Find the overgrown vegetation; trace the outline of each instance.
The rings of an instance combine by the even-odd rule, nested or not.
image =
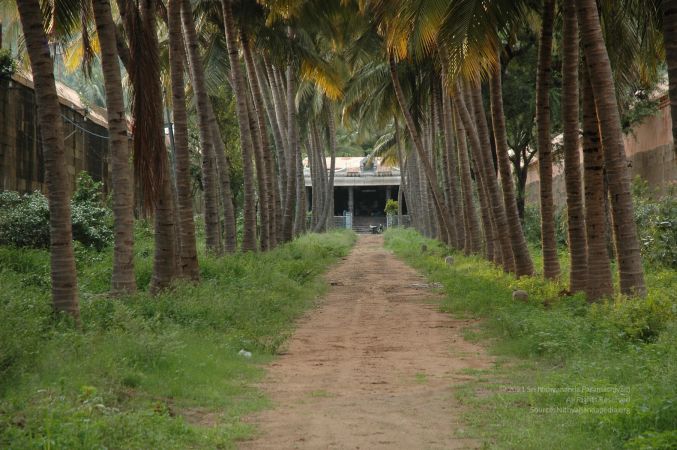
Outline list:
[[[62,319],[53,318],[49,295],[49,254],[44,250],[0,247],[0,316],[4,318],[0,324],[0,448],[229,448],[252,429],[238,420],[242,414],[266,405],[266,399],[250,385],[263,372],[256,364],[267,360],[285,343],[293,322],[325,287],[317,276],[350,248],[355,236],[347,231],[321,235],[307,235],[268,253],[246,253],[222,257],[201,256],[201,284],[178,284],[170,291],[153,298],[145,292],[118,300],[108,299],[112,252],[110,247],[101,252],[82,246],[76,248],[81,302],[82,330],[75,330]],[[151,275],[152,241],[151,228],[140,222],[136,230],[136,276],[141,290],[147,286]],[[251,360],[237,355],[240,348],[253,352]]]
[[[49,247],[49,208],[47,198],[39,191],[24,195],[9,191],[2,191],[0,195],[0,245],[6,245],[22,248],[34,248],[45,249]],[[102,183],[96,182],[85,172],[81,172],[77,179],[77,186],[71,204],[71,210],[73,239],[83,245],[100,251],[111,243],[113,239],[112,212],[105,204],[101,194]]]
[[[668,188],[666,192],[662,194],[651,188],[646,180],[636,177],[632,185],[635,219],[640,236],[642,255],[645,261],[649,264],[672,268],[677,268],[677,199],[675,187]],[[540,218],[540,213],[538,205],[526,205],[523,226],[526,239],[533,246],[540,246],[541,239]],[[562,249],[567,248],[567,212],[565,207],[557,210],[555,216],[556,237],[558,246]]]
[[[9,79],[15,72],[17,68],[16,62],[12,56],[10,49],[0,49],[0,80]]]
[[[589,305],[581,295],[569,297],[560,294],[567,284],[548,282],[539,277],[526,277],[518,280],[478,257],[454,256],[454,266],[445,265],[444,257],[448,251],[437,242],[426,239],[412,230],[394,229],[386,233],[387,246],[434,281],[441,283],[446,294],[441,306],[444,311],[484,318],[479,329],[467,331],[469,337],[490,339],[497,358],[496,367],[484,373],[478,373],[477,382],[470,383],[457,395],[470,407],[466,417],[474,430],[481,435],[488,448],[557,448],[586,449],[591,448],[674,449],[677,436],[677,305],[677,272],[654,264],[647,271],[648,296],[644,299],[629,299],[618,297],[604,303]],[[527,302],[513,301],[511,294],[512,289],[524,289],[530,294]],[[426,244],[428,251],[421,253],[421,244]]]
[[[667,193],[661,196],[651,190],[647,182],[638,177],[633,184],[633,195],[635,203],[635,211],[636,219],[640,233],[640,239],[644,259],[649,262],[677,269],[677,192],[675,187],[670,187]]]

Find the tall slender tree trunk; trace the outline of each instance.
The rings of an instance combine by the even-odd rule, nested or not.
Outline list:
[[[449,215],[438,184],[436,174],[430,160],[426,154],[421,138],[415,126],[413,118],[407,106],[407,103],[402,90],[397,73],[397,67],[393,56],[390,54],[390,73],[397,99],[405,119],[406,124],[417,152],[431,191],[435,208],[440,218],[442,233],[448,235],[450,225],[448,219]]]
[[[264,159],[263,137],[255,116],[257,115],[251,96],[247,97],[247,108],[249,127],[251,131],[253,144],[256,175],[258,194],[260,234],[260,246],[261,250],[266,251],[270,249],[270,224],[268,195],[267,176]],[[264,128],[263,133],[268,133]]]
[[[279,95],[279,88],[275,74],[275,69],[268,62],[264,55],[264,66],[266,70],[275,120],[280,134],[281,145],[278,149],[277,159],[280,189],[279,194],[280,203],[278,225],[278,239],[283,241],[284,221],[284,208],[286,200],[287,178],[287,159],[286,155],[288,146],[288,140],[286,124],[286,109],[282,109],[284,104]]]
[[[606,170],[611,196],[612,215],[616,232],[614,236],[618,258],[620,285],[622,294],[644,296],[646,292],[639,242],[636,226],[621,124],[611,66],[602,32],[595,0],[576,0],[577,10],[585,59],[593,91],[604,153]]]
[[[585,219],[587,242],[587,269],[585,290],[588,301],[595,301],[613,294],[612,276],[607,244],[606,195],[604,176],[604,157],[599,134],[599,124],[595,108],[593,91],[587,73],[585,66],[582,71],[583,143],[584,173]]]
[[[451,170],[450,166],[449,155],[453,153],[453,141],[446,136],[447,126],[445,122],[446,117],[443,110],[443,87],[440,79],[436,79],[433,85],[431,101],[432,101],[433,123],[433,143],[439,143],[439,150],[434,146],[432,147],[435,163],[437,167],[445,204],[449,215],[447,219],[449,224],[446,237],[446,241],[450,247],[460,249],[463,247],[458,245],[458,241],[454,201],[452,194]]]
[[[555,225],[552,177],[552,148],[550,128],[550,111],[549,92],[551,81],[552,41],[554,6],[554,0],[543,0],[542,28],[539,46],[537,81],[537,94],[536,107],[538,142],[538,160],[540,188],[541,229],[544,273],[545,278],[553,279],[559,277],[560,269],[558,257]]]
[[[477,216],[473,199],[472,182],[467,144],[466,130],[457,112],[454,122],[456,129],[457,143],[463,208],[463,215],[465,230],[464,237],[464,253],[467,255],[479,252],[481,248],[481,241],[479,221]]]
[[[247,93],[238,55],[237,32],[233,15],[231,0],[222,0],[225,34],[231,71],[231,76],[234,94],[236,98],[237,112],[243,162],[244,192],[243,212],[244,218],[244,225],[242,247],[242,251],[256,251],[256,216],[255,199],[253,157],[253,145],[247,110]]]
[[[273,137],[275,148],[275,152],[271,148],[268,156],[269,160],[267,166],[271,189],[270,194],[272,211],[271,216],[272,223],[271,228],[271,245],[276,247],[281,237],[282,216],[281,203],[281,193],[283,186],[281,179],[278,175],[281,154],[284,150],[284,145],[277,121],[275,115],[275,111],[272,100],[269,96],[269,86],[266,74],[262,66],[261,61],[257,58],[252,58],[260,95],[264,106]]]
[[[174,136],[178,206],[180,240],[179,259],[182,276],[194,281],[199,280],[199,271],[197,255],[192,196],[190,181],[190,163],[188,141],[188,132],[184,77],[185,50],[181,22],[181,0],[168,0],[169,57],[172,93],[172,102],[174,122]]]
[[[463,198],[461,192],[458,155],[454,141],[453,112],[450,97],[443,88],[442,97],[442,113],[443,127],[445,142],[445,151],[447,159],[447,167],[446,169],[449,187],[450,207],[453,211],[455,232],[456,234],[456,247],[460,249],[464,247],[465,241],[465,234],[463,202]]]
[[[224,213],[224,246],[226,251],[230,253],[237,251],[237,231],[235,215],[235,209],[230,179],[230,164],[226,156],[226,152],[224,143],[213,108],[211,101],[208,101],[206,111],[214,144],[214,152],[216,163],[218,178]]]
[[[202,149],[202,181],[204,192],[204,212],[206,247],[208,252],[221,253],[221,232],[219,220],[217,167],[214,141],[216,137],[212,135],[210,119],[207,112],[212,103],[208,96],[202,62],[199,52],[199,45],[195,25],[189,0],[181,0],[181,15],[184,37],[193,89],[195,97],[199,136]]]
[[[130,161],[129,142],[120,69],[116,41],[116,31],[112,16],[109,0],[93,0],[92,5],[101,51],[101,62],[103,71],[109,134],[109,147],[112,169],[114,227],[115,236],[113,258],[113,269],[111,283],[111,291],[114,295],[128,293],[136,291],[136,281],[134,272],[133,249],[134,238],[133,233],[134,222],[133,207],[133,179]]]
[[[40,4],[38,0],[23,0],[17,3],[27,51],[29,56],[33,78],[47,183],[50,218],[50,264],[51,290],[53,307],[56,312],[64,312],[72,316],[79,323],[79,309],[76,270],[72,241],[72,233],[69,179],[66,168],[63,127],[60,106],[55,83],[53,62],[50,55],[47,37],[44,31]]]
[[[662,0],[662,12],[663,32],[669,83],[669,94],[671,110],[673,143],[673,150],[677,155],[677,0]]]
[[[294,235],[297,237],[306,231],[306,213],[307,209],[305,185],[301,149],[301,144],[299,141],[298,150],[296,154],[296,206],[294,222]],[[331,198],[331,203],[332,217],[333,215],[333,195]],[[298,135],[298,127],[296,132]]]
[[[578,26],[574,0],[563,0],[562,68],[563,87],[562,92],[562,118],[564,131],[563,142],[565,176],[567,199],[568,229],[568,236],[570,255],[569,291],[573,293],[585,290],[587,275],[587,246],[583,204],[579,146],[579,85],[578,81],[579,67],[579,47]]]
[[[515,195],[515,191],[508,152],[508,146],[505,123],[500,62],[500,53],[496,56],[498,61],[490,78],[490,92],[492,119],[498,166],[502,183],[503,199],[510,236],[511,246],[515,261],[515,272],[518,277],[525,275],[530,276],[534,274],[534,267],[524,235],[519,217]]]
[[[287,170],[287,182],[285,198],[285,205],[283,211],[283,241],[291,241],[294,235],[294,223],[296,208],[296,184],[297,180],[296,173],[296,152],[299,151],[298,146],[296,119],[295,95],[296,89],[295,79],[291,63],[287,67],[287,78],[286,83],[287,91],[286,98],[287,114],[286,119],[288,143],[288,151],[286,156]]]
[[[333,113],[333,108],[329,108],[327,112],[327,122],[330,156],[330,163],[329,172],[327,175],[328,182],[327,184],[325,205],[326,211],[323,216],[325,221],[324,227],[325,229],[330,227],[333,220],[334,212],[334,185],[336,161],[336,131]]]
[[[483,175],[482,179],[486,187],[488,201],[491,206],[491,216],[494,222],[496,239],[501,255],[502,265],[505,271],[512,273],[515,269],[515,262],[511,243],[509,226],[503,201],[496,177],[491,150],[491,141],[481,94],[481,84],[471,88],[471,96],[474,106],[477,125],[477,134],[479,138],[477,151],[479,167]],[[473,127],[473,122],[468,118],[465,125],[469,129]],[[463,116],[463,105],[461,105],[461,115]]]
[[[133,108],[135,136],[134,143],[134,151],[135,167],[144,192],[144,203],[153,207],[155,230],[154,238],[155,246],[153,264],[153,272],[150,284],[150,292],[156,293],[169,287],[176,274],[176,246],[172,188],[167,151],[165,143],[159,51],[156,30],[156,1],[140,2],[139,10],[127,11],[127,29],[130,40],[131,66],[131,78],[134,89],[134,101]]]
[[[263,170],[262,177],[264,177],[263,187],[265,191],[265,206],[267,222],[268,244],[269,248],[275,247],[277,243],[276,208],[275,193],[275,188],[273,175],[274,171],[273,151],[268,136],[266,121],[263,93],[256,72],[255,62],[251,52],[251,45],[247,42],[243,41],[243,52],[251,90],[254,103],[254,111],[256,116],[262,151],[260,156]]]

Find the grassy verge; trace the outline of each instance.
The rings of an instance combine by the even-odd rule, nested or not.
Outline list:
[[[326,287],[317,276],[348,251],[355,239],[352,233],[336,232],[323,235],[308,235],[266,254],[240,254],[221,258],[201,257],[202,282],[198,285],[181,284],[168,293],[153,298],[143,292],[117,301],[106,298],[111,271],[111,251],[99,252],[77,248],[83,330],[77,331],[51,318],[48,294],[48,253],[0,247],[0,448],[163,448],[231,448],[236,440],[252,434],[252,427],[239,421],[242,415],[266,406],[266,399],[251,384],[263,374],[258,364],[269,360],[291,332],[293,322]],[[147,229],[140,229],[137,238],[137,275],[140,287],[147,286],[151,271],[152,239]],[[254,354],[250,359],[237,354],[242,348]]]
[[[656,267],[647,267],[647,280],[650,292],[646,299],[615,299],[604,304],[588,305],[581,296],[565,297],[559,294],[566,285],[533,277],[516,280],[480,258],[454,254],[454,265],[446,265],[443,257],[449,253],[438,243],[428,240],[411,230],[389,230],[386,235],[386,246],[437,283],[441,283],[447,295],[440,306],[444,311],[484,318],[478,329],[468,331],[468,338],[487,341],[496,357],[496,366],[459,391],[458,398],[468,406],[467,421],[489,448],[560,448],[565,449],[616,448],[639,449],[676,449],[677,442],[677,272]],[[530,293],[528,302],[512,301],[512,289],[524,289]],[[422,253],[421,244],[427,244],[428,250]]]

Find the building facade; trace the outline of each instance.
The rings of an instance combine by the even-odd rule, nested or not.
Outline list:
[[[43,155],[32,79],[30,75],[17,73],[8,79],[0,79],[0,190],[17,191],[22,193],[46,190]],[[109,190],[108,135],[106,114],[104,109],[83,105],[77,92],[57,81],[57,90],[61,105],[61,114],[63,119],[67,168],[71,188],[74,188],[77,174],[83,171],[88,172],[94,180],[103,182],[105,191]]]
[[[334,183],[334,216],[345,216],[348,212],[352,217],[353,227],[386,224],[385,206],[388,199],[397,200],[401,181],[399,168],[382,163],[380,159],[376,158],[371,162],[365,157],[337,157],[335,162]],[[312,181],[308,161],[304,160],[304,175],[309,207],[312,210]],[[329,169],[331,162],[328,157],[325,164]],[[406,211],[406,203],[402,206]]]

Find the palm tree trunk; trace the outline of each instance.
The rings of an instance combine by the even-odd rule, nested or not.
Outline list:
[[[221,189],[220,190],[224,214],[224,246],[227,253],[234,253],[237,249],[237,232],[235,208],[233,201],[233,197],[230,179],[230,164],[226,156],[226,152],[224,143],[213,108],[211,101],[208,101],[206,110],[207,116],[209,121],[211,134],[213,137],[216,168]]]
[[[475,118],[478,125],[475,133],[470,132],[471,144],[473,143],[472,137],[476,135],[477,139],[475,143],[477,157],[478,169],[482,171],[482,181],[486,188],[487,201],[491,208],[491,219],[494,223],[493,232],[499,249],[503,268],[507,272],[513,272],[515,264],[511,245],[509,228],[506,213],[498,184],[491,154],[491,146],[489,132],[481,94],[481,85],[472,86],[470,92],[475,112]],[[461,119],[465,122],[465,127],[470,130],[474,127],[473,122],[469,114],[465,117],[467,111],[461,99],[460,104]]]
[[[256,218],[253,159],[253,145],[247,110],[247,93],[238,55],[237,33],[232,10],[231,0],[222,0],[225,35],[231,71],[231,77],[237,108],[238,124],[241,141],[241,149],[243,161],[244,195],[243,209],[244,225],[242,247],[242,251],[256,251]]]
[[[282,166],[280,162],[283,157],[284,145],[281,133],[276,119],[274,106],[269,94],[270,89],[266,74],[259,59],[253,58],[254,67],[260,93],[272,133],[275,147],[275,151],[270,153],[269,158],[268,170],[270,179],[273,214],[272,218],[273,222],[273,228],[271,238],[271,244],[276,247],[281,237],[282,216],[281,201],[281,194],[284,185],[281,178],[278,174],[279,170]]]
[[[298,150],[298,140],[296,134],[297,129],[295,125],[296,118],[295,95],[295,78],[293,73],[291,64],[287,65],[287,91],[286,98],[287,113],[286,120],[288,141],[286,158],[287,168],[287,182],[285,198],[285,205],[283,211],[283,241],[291,241],[294,235],[294,223],[296,203],[296,153]]]
[[[180,240],[179,259],[182,276],[194,281],[199,280],[199,274],[193,213],[193,206],[190,182],[190,164],[188,142],[188,132],[184,77],[185,50],[181,26],[181,7],[180,0],[168,0],[169,51],[172,92],[172,100],[174,123],[174,136],[176,171],[176,182],[178,201],[178,209]]]
[[[617,231],[614,235],[618,259],[621,293],[629,295],[646,296],[646,289],[631,194],[620,118],[613,77],[610,62],[604,41],[595,0],[576,0],[577,11],[581,32],[581,38],[595,101],[604,151],[605,163],[611,197],[613,220]]]
[[[459,249],[463,247],[458,245],[457,226],[457,219],[454,208],[455,200],[452,195],[452,171],[450,165],[449,155],[453,153],[453,140],[447,138],[447,124],[445,123],[446,117],[443,111],[443,88],[440,80],[438,78],[433,85],[433,95],[431,99],[433,103],[433,124],[436,131],[435,142],[438,136],[441,145],[437,163],[445,204],[449,215],[448,219],[449,223],[449,227],[446,242],[452,247]],[[434,155],[438,154],[433,147]]]
[[[552,177],[552,162],[550,124],[550,110],[549,93],[551,74],[554,0],[543,0],[543,21],[539,47],[537,81],[537,96],[536,107],[538,142],[538,160],[540,187],[541,230],[544,274],[546,278],[553,279],[558,277],[560,273],[555,228]]]
[[[417,152],[431,191],[435,208],[439,213],[442,230],[442,234],[448,235],[450,226],[448,220],[449,214],[443,200],[443,196],[439,188],[436,174],[430,160],[427,156],[417,129],[416,129],[412,115],[407,106],[397,73],[397,67],[393,56],[390,54],[390,73],[397,99],[405,119],[406,124]]]
[[[498,61],[490,78],[490,93],[492,118],[498,165],[502,184],[503,200],[507,218],[512,250],[515,261],[515,271],[517,276],[531,276],[534,272],[534,267],[524,235],[519,217],[515,195],[515,191],[510,164],[503,106],[503,99],[500,60],[500,52],[497,56]]]
[[[64,312],[72,316],[79,323],[79,307],[76,271],[72,240],[69,179],[66,168],[63,128],[60,106],[55,83],[53,62],[50,55],[47,37],[44,31],[40,4],[38,0],[23,0],[17,3],[27,51],[29,56],[33,78],[42,143],[48,194],[50,218],[50,264],[51,290],[53,307],[56,312]]]
[[[461,191],[458,155],[455,146],[454,138],[451,99],[443,88],[442,97],[442,111],[443,129],[445,141],[445,151],[447,163],[446,171],[448,180],[449,189],[450,207],[453,211],[455,232],[456,236],[456,246],[459,250],[464,247],[465,239],[465,232],[463,206],[463,201]]]
[[[612,276],[607,244],[606,195],[604,176],[604,157],[599,134],[599,124],[596,113],[592,88],[587,73],[585,66],[582,70],[583,141],[584,175],[585,219],[587,242],[587,269],[585,290],[588,301],[595,301],[613,294]]]
[[[327,176],[328,181],[325,196],[326,194],[325,206],[326,210],[323,216],[325,220],[324,229],[329,228],[334,216],[334,185],[336,161],[336,131],[333,113],[333,108],[330,107],[327,112],[327,120],[330,155],[330,163],[329,172]]]
[[[189,0],[181,0],[181,15],[184,37],[193,89],[195,97],[199,136],[202,149],[202,181],[204,192],[204,212],[206,245],[207,251],[217,254],[221,253],[221,231],[219,221],[217,167],[214,141],[217,137],[212,135],[210,119],[207,112],[211,104],[207,91],[202,62],[199,53],[199,44]]]
[[[486,245],[485,250],[487,259],[498,265],[502,265],[502,260],[496,227],[493,217],[493,213],[488,194],[487,185],[484,181],[484,174],[479,161],[476,151],[469,151],[471,172],[474,176],[476,184],[476,188],[480,205],[480,210]],[[461,94],[466,107],[471,118],[476,117],[473,102],[469,93],[470,88],[467,82],[457,84],[459,89],[463,88]],[[466,129],[466,135],[469,149],[477,150],[472,146],[471,133],[473,134],[472,139],[480,140],[474,125]],[[458,108],[457,110],[459,123],[463,123]]]
[[[283,211],[286,199],[287,177],[287,158],[286,156],[288,144],[288,140],[286,124],[286,113],[282,106],[285,105],[279,95],[279,89],[275,75],[275,69],[269,64],[264,55],[264,66],[266,70],[275,120],[280,134],[281,145],[278,149],[277,159],[280,189],[279,193],[280,202],[278,226],[278,239],[283,240],[283,230],[284,226]]]
[[[263,147],[263,139],[256,116],[255,108],[250,94],[247,98],[247,108],[249,128],[251,131],[253,144],[255,167],[258,195],[258,213],[260,228],[259,235],[260,247],[262,251],[266,251],[270,249],[270,226],[269,207],[267,185],[267,170],[264,162],[263,155],[265,151]],[[264,127],[263,134],[268,134]]]
[[[465,229],[464,236],[464,253],[467,255],[479,252],[481,248],[481,240],[479,223],[473,199],[472,183],[469,159],[467,145],[466,131],[457,111],[454,122],[456,131],[461,187],[463,210],[463,220]]]
[[[569,290],[573,293],[585,290],[587,275],[587,247],[582,192],[579,145],[579,85],[578,81],[579,65],[579,48],[578,25],[574,0],[564,0],[563,9],[562,62],[562,117],[564,132],[563,140],[565,179],[567,196],[568,236],[570,255],[571,260],[570,265]]]
[[[101,61],[105,87],[109,135],[109,149],[112,167],[114,230],[115,234],[111,288],[112,295],[136,292],[136,281],[134,272],[133,249],[134,238],[133,233],[134,222],[133,207],[133,179],[130,163],[129,141],[120,69],[117,50],[115,25],[113,21],[109,0],[93,0],[93,10],[101,51]]]
[[[305,182],[303,172],[303,167],[300,142],[299,142],[296,154],[296,206],[294,222],[294,236],[298,236],[306,231],[306,214],[307,208],[305,186]],[[330,198],[332,215],[333,217],[333,194]],[[298,134],[298,123],[296,133]]]
[[[671,108],[673,147],[675,154],[677,154],[677,0],[662,0],[662,12],[663,32],[669,83],[669,95]]]
[[[130,46],[132,67],[131,79],[134,86],[134,111],[135,131],[134,148],[135,166],[143,185],[145,195],[150,196],[150,201],[146,200],[146,204],[152,204],[154,208],[155,244],[152,278],[150,284],[150,292],[156,293],[169,287],[176,274],[176,243],[171,178],[165,140],[160,72],[159,48],[157,39],[155,14],[156,6],[154,0],[146,3],[142,2],[138,11],[130,12],[128,30],[132,30],[130,37],[132,42]]]
[[[258,131],[261,141],[261,152],[260,157],[263,171],[260,176],[263,180],[261,193],[264,197],[262,211],[266,211],[268,248],[274,248],[277,243],[275,188],[271,174],[273,166],[273,151],[269,142],[264,109],[263,93],[257,76],[254,59],[251,53],[250,44],[244,40],[242,42],[244,59],[254,103],[254,110],[257,121]]]

